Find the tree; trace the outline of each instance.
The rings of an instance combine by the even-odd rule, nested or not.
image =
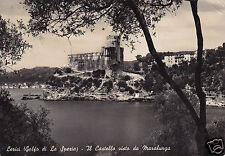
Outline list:
[[[9,64],[15,64],[16,61],[21,59],[22,54],[24,53],[26,49],[31,47],[31,45],[24,40],[22,32],[19,31],[19,26],[16,25],[12,23],[8,20],[3,19],[1,15],[0,16],[0,56],[1,60],[0,61],[0,68],[4,67]]]
[[[154,111],[157,111],[157,115],[156,119],[163,123],[162,133],[155,134],[156,137],[157,135],[156,145],[159,144],[159,145],[163,144],[168,147],[171,147],[171,151],[164,154],[162,155],[169,156],[175,156],[173,155],[180,156],[178,155],[186,156],[193,155],[193,156],[197,155],[197,147],[195,146],[194,139],[195,135],[194,134],[196,130],[196,127],[193,120],[189,114],[186,108],[178,104],[182,102],[181,100],[176,94],[174,91],[163,91],[156,96],[156,100],[154,100],[153,105],[155,109]],[[196,95],[195,95],[190,92],[185,92],[186,95],[192,100],[193,106],[195,110],[199,110],[199,106],[197,104],[197,99]]]
[[[128,7],[128,1],[124,0],[109,0],[105,1],[101,0],[84,0],[80,1],[74,0],[64,0],[60,1],[56,0],[51,1],[41,0],[37,2],[36,0],[24,0],[23,5],[24,3],[32,18],[29,23],[30,31],[33,35],[37,35],[41,32],[50,32],[60,36],[69,36],[73,35],[77,36],[85,33],[85,28],[89,28],[92,30],[97,22],[101,20],[108,23],[112,26],[113,31],[118,32],[122,34],[124,39],[128,39],[129,36],[126,34],[137,34],[141,32],[139,25],[134,12]],[[164,16],[167,9],[174,11],[178,7],[182,0],[174,0],[174,3],[170,2],[167,6],[159,6],[164,0],[154,0],[155,4],[153,4],[149,1],[139,0],[138,5],[141,9],[145,16],[148,26],[154,28],[156,23]]]
[[[28,146],[35,146],[40,149],[45,146],[49,147],[57,144],[50,138],[50,129],[49,127],[51,123],[47,118],[48,111],[43,108],[37,113],[32,111],[28,109],[26,105],[22,104],[16,104],[12,103],[9,92],[3,89],[0,89],[0,151],[0,155],[8,156],[12,156],[33,155],[43,155],[40,151],[33,153],[25,153],[22,148]],[[16,25],[11,23],[9,20],[5,20],[0,15],[0,57],[1,61],[0,68],[1,69],[9,64],[15,64],[15,61],[19,60],[27,48],[31,47],[23,38],[23,36]],[[20,147],[22,151],[18,152],[7,152],[6,150],[8,146],[15,147]],[[45,155],[57,155],[59,154],[47,151]],[[1,70],[2,73],[4,70]]]
[[[140,71],[140,69],[139,62],[135,62],[133,66],[134,71]]]
[[[29,147],[35,146],[40,150],[35,153],[31,152],[28,152],[27,155],[43,155],[41,149],[45,146],[49,149],[45,153],[45,155],[59,155],[56,152],[52,153],[49,148],[52,146],[57,146],[50,136],[50,129],[49,127],[51,123],[47,116],[49,112],[43,108],[38,112],[34,112],[27,108],[26,104],[17,105],[13,104],[8,91],[2,90],[0,92],[0,139],[1,137],[0,144],[0,155],[9,156],[23,156],[24,154],[23,147],[31,146]],[[19,152],[7,152],[6,150],[8,146],[13,147],[20,147],[21,151]]]
[[[190,3],[194,20],[196,30],[197,42],[197,59],[195,71],[195,85],[196,91],[200,104],[200,113],[199,124],[197,133],[196,138],[198,149],[200,149],[199,154],[203,155],[207,155],[207,150],[203,147],[206,147],[204,145],[205,141],[209,138],[207,129],[206,128],[206,95],[203,90],[202,87],[202,77],[201,79],[203,60],[202,56],[203,54],[203,36],[201,28],[201,22],[198,13],[198,0],[190,0]]]
[[[183,0],[107,0],[109,1],[101,0],[83,0],[79,1],[75,0],[60,0],[62,1],[54,0],[24,0],[24,3],[31,16],[31,19],[29,23],[30,32],[36,35],[41,32],[50,32],[60,36],[81,35],[85,33],[85,28],[89,28],[93,30],[96,23],[101,20],[108,23],[112,26],[112,30],[120,34],[124,40],[129,40],[132,45],[134,41],[130,37],[131,33],[136,36],[140,33],[143,32],[149,51],[157,63],[157,68],[160,74],[177,94],[185,105],[198,129],[198,134],[196,138],[200,155],[207,155],[203,142],[207,139],[206,121],[206,112],[205,95],[201,87],[202,83],[201,77],[203,40],[200,20],[197,9],[198,0],[189,0],[191,6],[197,33],[198,45],[198,49],[197,62],[195,76],[195,84],[196,90],[200,103],[200,118],[198,115],[193,106],[193,105],[184,93],[168,73],[163,62],[154,45],[149,28],[154,28],[156,23],[166,14],[166,10],[175,11],[181,4]],[[197,138],[202,138],[199,140]]]

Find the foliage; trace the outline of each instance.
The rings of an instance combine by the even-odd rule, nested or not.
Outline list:
[[[58,68],[58,69],[55,70],[54,74],[57,74],[62,75],[63,73],[63,71],[62,70]]]
[[[65,71],[65,73],[72,73],[72,69],[68,67],[64,69]]]
[[[122,39],[129,40],[131,45],[135,42],[128,36],[131,34],[136,36],[142,31],[137,20],[134,13],[127,5],[130,1],[120,0],[60,0],[62,1],[54,0],[24,0],[23,3],[31,16],[31,20],[29,22],[29,32],[34,35],[38,35],[41,31],[41,33],[49,32],[61,36],[65,36],[69,37],[72,35],[76,36],[85,34],[86,29],[94,30],[96,23],[103,21],[111,26],[113,31],[122,34]],[[167,11],[173,12],[179,7],[182,1],[180,0],[175,0],[171,1],[165,0],[137,0],[136,3],[145,17],[146,19],[147,25],[153,29],[155,28],[155,24],[165,15]],[[169,5],[160,5],[163,4],[168,4]],[[106,28],[102,28],[103,30]]]
[[[144,83],[143,84],[143,88],[147,91],[152,91],[157,94],[157,93],[161,93],[162,91],[166,90],[166,83],[164,79],[157,73],[154,71],[149,72],[151,73],[146,74]]]
[[[104,77],[106,73],[105,70],[97,70],[92,72],[92,76],[95,78],[103,78]]]
[[[135,62],[134,65],[133,69],[135,70],[133,71],[140,71],[140,67],[138,62]]]
[[[113,88],[113,82],[110,80],[109,80],[105,82],[104,81],[103,86],[106,88],[106,92],[108,92],[112,90]]]
[[[206,53],[205,62],[204,60],[203,69],[204,69],[203,74],[204,79],[206,88],[212,90],[217,91],[224,92],[225,76],[225,69],[224,71],[225,65],[225,49],[221,49],[215,50],[216,49],[211,49],[210,51]]]
[[[8,20],[3,19],[1,15],[0,16],[0,59],[1,57],[0,64],[0,68],[1,68],[6,65],[11,64],[15,64],[15,61],[20,60],[22,55],[25,51],[26,49],[31,47],[23,38],[23,34],[19,31],[19,27],[12,23]]]
[[[0,95],[0,132],[0,139],[1,137],[0,144],[5,148],[0,150],[0,154],[14,156],[24,155],[23,147],[30,146],[35,146],[41,149],[45,146],[49,148],[52,146],[57,146],[55,142],[51,139],[50,134],[50,129],[49,127],[51,123],[47,116],[49,112],[43,108],[38,112],[34,112],[27,108],[25,104],[16,105],[12,103],[9,96],[9,92],[5,90],[1,90]],[[6,148],[9,146],[14,147],[20,147],[22,152],[6,152]],[[31,152],[26,155],[35,155],[40,156],[44,154],[40,152],[33,153]],[[58,155],[57,153],[45,152],[45,155]]]
[[[218,50],[212,49],[210,51],[205,54],[202,74],[203,80],[203,86],[205,87],[206,91],[210,90],[212,91],[225,93],[224,91],[225,85],[225,69],[224,71],[225,65],[225,54],[225,50],[223,49]],[[171,67],[167,67],[168,74],[170,75],[180,88],[184,89],[187,84],[192,87],[192,90],[195,94],[195,83],[194,85],[195,75],[196,59],[192,59],[190,62],[184,61],[177,65],[176,64]],[[157,70],[158,70],[157,66],[153,65],[150,69],[144,69],[145,79],[143,86],[145,90],[150,91],[152,91],[151,90],[155,92],[165,89],[165,82],[162,77],[158,75]],[[147,60],[148,56],[143,57],[139,56],[138,57],[138,61],[144,63],[148,65],[152,65],[155,61],[152,59]]]
[[[208,128],[209,134],[211,138],[225,138],[225,120],[216,120],[212,121],[210,124],[209,122]]]
[[[175,75],[173,79],[174,79],[174,80],[181,89],[184,89],[186,84],[184,83],[188,81],[186,80],[185,80],[180,76]]]
[[[126,81],[122,80],[120,80],[117,85],[118,85],[119,88],[123,88],[121,87],[126,88],[127,86],[127,85]]]
[[[128,81],[132,78],[128,75],[127,75],[121,78],[123,79],[121,80]]]
[[[154,117],[161,122],[163,126],[161,132],[156,133],[154,137],[149,139],[152,144],[158,145],[162,145],[167,147],[171,147],[171,151],[167,152],[162,154],[172,156],[177,155],[182,155],[186,156],[193,155],[197,155],[196,151],[197,151],[196,147],[195,138],[196,127],[193,120],[189,114],[189,111],[181,105],[179,104],[182,102],[178,96],[172,91],[166,91],[156,96],[156,98],[153,103],[154,108],[157,113],[158,114]],[[199,110],[196,96],[189,92],[186,92],[186,94],[194,105],[193,107],[197,110]],[[161,154],[163,153],[159,153],[159,155]]]
[[[207,91],[209,90],[217,92],[224,92],[225,82],[225,69],[224,71],[225,65],[225,50],[223,49],[218,50],[212,49],[210,51],[206,53],[204,59],[202,75],[203,79],[203,85]],[[193,89],[194,87],[194,75],[196,63],[196,59],[191,59],[190,63],[184,62],[177,66],[172,66],[172,67],[168,69],[169,74],[173,76],[174,80],[179,80],[175,82],[180,82],[180,87],[183,87],[184,84],[189,84]],[[181,80],[183,81],[181,83],[180,79]]]
[[[93,81],[94,86],[97,88],[99,88],[102,82],[102,80],[94,78]]]
[[[133,94],[136,92],[139,92],[137,91],[136,91],[132,88],[128,86],[125,90],[126,91],[130,92],[128,93],[132,95]]]
[[[12,100],[8,91],[0,89],[0,94],[0,151],[0,155],[9,156],[21,156],[25,155],[30,156],[32,155],[39,156],[43,155],[41,151],[25,153],[23,147],[29,146],[30,147],[35,146],[41,150],[45,145],[48,148],[52,146],[57,146],[55,142],[51,139],[50,134],[50,120],[47,119],[48,111],[42,107],[39,112],[34,112],[27,108],[26,104],[15,104]],[[15,64],[15,61],[20,60],[22,55],[26,49],[31,47],[23,38],[22,32],[19,32],[19,27],[9,21],[4,19],[0,15],[0,68],[6,67],[9,64]],[[6,150],[8,146],[21,148],[20,149],[21,152],[7,152]],[[58,155],[58,153],[49,152],[49,149],[44,154],[45,155]]]
[[[123,70],[129,72],[134,72],[133,66],[134,68],[134,62],[136,62],[136,60],[134,61],[124,61],[123,66]]]
[[[89,79],[83,79],[80,87],[82,88],[82,87],[86,88],[84,89],[87,90],[91,88],[92,86],[92,80],[94,79],[90,78],[87,78]]]

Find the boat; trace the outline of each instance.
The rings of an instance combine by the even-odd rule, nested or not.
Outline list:
[[[20,99],[23,100],[29,100],[40,99],[41,95],[35,94],[24,94],[22,98]]]

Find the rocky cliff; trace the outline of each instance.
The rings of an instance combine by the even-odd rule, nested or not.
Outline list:
[[[113,72],[110,70],[100,70],[88,72],[76,72],[66,69],[68,70],[59,70],[55,72],[55,73],[49,80],[44,91],[43,98],[45,100],[99,100],[122,101],[142,101],[151,100],[151,93],[144,90],[143,87],[144,77],[138,74],[130,73],[121,71],[119,72]]]

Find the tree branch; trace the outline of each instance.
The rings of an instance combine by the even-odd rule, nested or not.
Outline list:
[[[198,147],[199,151],[198,149],[200,155],[208,155],[208,151],[205,149],[204,145],[205,141],[209,139],[208,133],[206,127],[206,96],[202,88],[202,81],[201,77],[203,60],[202,58],[203,52],[203,34],[202,34],[200,18],[198,14],[198,0],[190,0],[190,3],[194,20],[195,24],[197,39],[197,43],[198,47],[197,52],[197,61],[195,71],[195,82],[196,92],[200,102],[200,121],[199,130],[196,136],[197,143]]]
[[[88,3],[89,2],[85,3],[84,1],[85,6],[88,6],[90,10],[100,11],[110,7],[113,3],[114,0],[110,0],[108,3],[107,2],[105,6],[103,6],[95,7]]]

